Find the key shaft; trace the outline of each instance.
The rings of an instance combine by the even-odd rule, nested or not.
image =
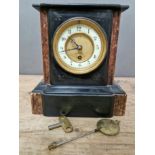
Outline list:
[[[48,129],[51,130],[62,126],[62,122],[61,122],[51,125],[48,126]]]

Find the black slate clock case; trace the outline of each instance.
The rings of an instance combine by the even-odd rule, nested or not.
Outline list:
[[[129,6],[113,5],[92,5],[78,4],[74,5],[70,4],[69,5],[51,4],[41,4],[39,5],[33,5],[37,10],[44,9],[47,11],[48,32],[49,52],[49,68],[50,72],[49,75],[50,79],[50,83],[42,82],[38,84],[38,86],[31,92],[33,93],[31,101],[32,101],[32,111],[35,111],[35,108],[41,107],[41,113],[46,116],[55,116],[64,115],[76,117],[111,117],[116,114],[117,115],[114,111],[119,111],[119,108],[124,110],[120,113],[118,115],[123,115],[125,107],[121,105],[125,105],[126,99],[126,93],[117,85],[107,85],[108,81],[108,64],[110,52],[113,16],[113,10],[120,10],[120,12],[126,10]],[[54,34],[58,27],[64,22],[69,19],[75,17],[81,17],[88,18],[94,21],[99,24],[105,33],[107,38],[108,44],[108,48],[105,59],[99,67],[94,71],[87,74],[81,75],[75,75],[67,72],[60,67],[57,63],[54,57],[52,47]],[[39,102],[36,97],[39,93]],[[36,111],[32,113],[37,113]]]

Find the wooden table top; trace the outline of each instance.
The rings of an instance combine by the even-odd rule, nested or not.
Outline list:
[[[128,96],[127,103],[126,112],[125,116],[119,117],[113,117],[113,119],[117,119],[121,121],[120,126],[121,130],[119,135],[112,137],[105,136],[100,133],[96,133],[69,143],[49,152],[47,147],[51,142],[70,138],[91,130],[96,127],[96,122],[101,118],[69,118],[73,125],[74,129],[73,133],[66,133],[60,128],[55,129],[51,131],[48,130],[48,125],[52,124],[57,123],[58,119],[57,117],[47,117],[40,115],[33,115],[31,112],[31,105],[29,92],[42,80],[42,76],[36,75],[20,75],[20,90],[19,103],[20,110],[19,108],[20,116],[20,148],[19,146],[20,155],[134,155],[135,146],[134,123],[135,113],[134,106],[135,101],[134,94],[135,96],[134,89],[134,78],[115,78],[115,82],[121,86],[126,92]]]

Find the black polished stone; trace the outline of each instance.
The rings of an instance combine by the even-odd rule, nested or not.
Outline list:
[[[122,95],[126,93],[117,85],[97,86],[63,86],[49,85],[42,83],[41,83],[31,92],[36,93],[40,93],[42,94],[43,106],[43,114],[46,116],[58,116],[63,114],[64,115],[71,117],[111,117],[113,116],[113,112],[114,100],[116,95]]]
[[[40,10],[40,8],[48,8],[46,9],[51,8],[74,8],[87,9],[85,8],[89,9],[96,8],[100,9],[104,9],[119,10],[124,11],[130,7],[127,5],[111,4],[103,4],[105,3],[97,4],[83,3],[79,4],[81,3],[77,4],[79,3],[75,4],[77,3],[71,4],[72,3],[68,4],[50,4],[42,3],[40,4],[33,4],[32,6],[38,10]]]

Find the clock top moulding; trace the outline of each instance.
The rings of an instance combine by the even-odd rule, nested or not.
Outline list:
[[[43,67],[43,75],[44,83],[50,84],[50,70],[49,50],[48,31],[48,21],[47,10],[50,8],[67,8],[94,9],[109,9],[113,11],[112,27],[111,36],[110,51],[108,65],[108,80],[107,84],[113,84],[114,73],[115,71],[116,54],[117,50],[117,46],[119,31],[120,16],[122,11],[124,11],[130,7],[128,5],[108,4],[46,4],[42,3],[40,4],[33,4],[32,6],[37,9],[40,13],[41,30],[42,46]]]

